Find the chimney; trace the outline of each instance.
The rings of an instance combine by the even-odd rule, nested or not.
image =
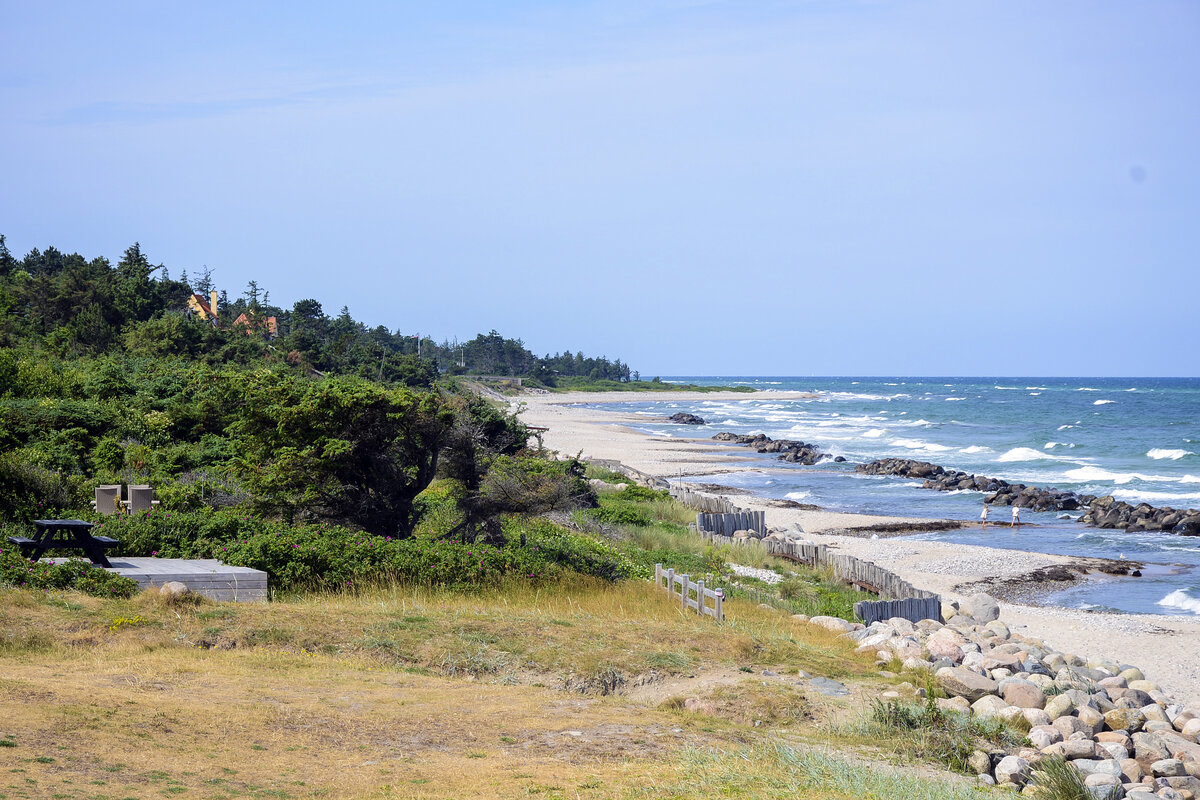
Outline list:
[[[218,316],[218,292],[214,290],[210,292],[210,308],[215,320]]]

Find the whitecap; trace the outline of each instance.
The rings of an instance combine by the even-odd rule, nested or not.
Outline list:
[[[1102,405],[1116,403],[1112,400],[1103,399],[1101,400],[1097,400],[1092,404],[1097,406]]]
[[[1177,482],[1178,479],[1168,476],[1160,476],[1131,472],[1116,472],[1093,466],[1085,466],[1069,470],[1063,474],[1068,479],[1079,482],[1092,481],[1111,481],[1119,485],[1124,485],[1135,480],[1146,482]]]
[[[1078,427],[1077,425],[1065,424],[1067,425],[1062,425],[1057,428],[1058,431],[1061,431]]]
[[[1006,463],[1053,458],[1053,457],[1045,453],[1026,447],[1019,447],[1011,449],[1000,456],[996,460],[1001,463]]]
[[[1102,390],[1094,388],[1088,387],[1081,387],[1076,390],[1079,391],[1084,391],[1095,392]]]
[[[890,442],[891,445],[912,450],[920,450],[932,452],[941,452],[953,449],[947,446],[933,443],[929,443],[913,439],[895,439]]]
[[[1185,474],[1180,480],[1181,483],[1200,483],[1200,476],[1190,475],[1192,474]]]
[[[1028,386],[1024,388],[1028,391],[1032,391],[1036,390],[1039,391],[1043,391],[1048,390],[1048,387],[1032,386]]]
[[[964,397],[948,397],[944,400],[948,402],[951,401],[962,401],[968,399]]]
[[[1193,452],[1181,449],[1172,449],[1154,448],[1146,453],[1147,457],[1157,460],[1168,459],[1173,460],[1177,460],[1190,455],[1196,455]]]
[[[1126,502],[1135,503],[1145,502],[1153,504],[1180,505],[1190,505],[1200,500],[1200,493],[1180,493],[1145,491],[1126,489],[1119,489],[1112,492],[1112,497]]]
[[[994,388],[998,390],[1021,390],[1021,387],[1009,386],[995,386]]]
[[[810,492],[800,491],[796,491],[785,494],[785,498],[790,500],[797,501],[804,500],[810,496]]]
[[[740,424],[736,420],[732,419],[728,419],[718,424],[725,425],[735,425]]]
[[[1158,601],[1157,604],[1165,607],[1176,608],[1187,611],[1193,614],[1200,615],[1200,598],[1192,597],[1185,589],[1179,589],[1170,593]]]
[[[878,438],[883,436],[887,433],[885,429],[877,428],[873,428],[861,434],[862,438]]]
[[[1040,392],[1029,392],[1030,396],[1038,396],[1042,393]]]
[[[979,445],[972,445],[960,450],[959,452],[965,454],[974,454],[978,453],[991,452],[991,448]]]

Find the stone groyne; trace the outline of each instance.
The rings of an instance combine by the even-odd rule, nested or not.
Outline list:
[[[928,462],[897,458],[886,458],[855,466],[856,473],[895,476],[924,480],[922,487],[939,491],[970,490],[986,492],[983,502],[1000,506],[1016,506],[1034,511],[1071,511],[1086,509],[1081,521],[1095,527],[1110,529],[1123,529],[1127,532],[1158,531],[1191,536],[1200,536],[1200,509],[1181,510],[1167,507],[1157,508],[1145,503],[1134,505],[1116,500],[1111,496],[1080,495],[1073,492],[1010,483],[1004,480],[953,470]]]

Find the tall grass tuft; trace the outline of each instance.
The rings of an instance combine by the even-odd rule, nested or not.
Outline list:
[[[1057,756],[1042,760],[1033,769],[1030,783],[1038,788],[1038,797],[1047,800],[1093,800],[1093,796],[1085,784],[1084,775],[1067,760]]]

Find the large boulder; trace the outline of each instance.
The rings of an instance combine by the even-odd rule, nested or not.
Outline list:
[[[1105,722],[1111,730],[1123,730],[1131,732],[1140,730],[1145,722],[1145,715],[1137,708],[1115,708],[1104,715]]]
[[[1029,779],[1031,772],[1031,767],[1028,761],[1018,756],[1009,755],[1001,759],[995,768],[994,775],[998,786],[1012,785],[1019,787],[1024,786]]]
[[[998,685],[995,681],[962,667],[945,667],[935,672],[935,678],[946,693],[952,696],[965,698],[972,703],[987,695],[994,694],[998,691]]]
[[[960,605],[960,613],[971,617],[981,623],[985,623],[998,619],[1000,614],[999,603],[989,595],[979,593],[966,598]]]
[[[1044,709],[1046,697],[1040,688],[1028,681],[1020,679],[1009,679],[1002,684],[1002,695],[1005,701],[1010,705],[1026,708]]]

